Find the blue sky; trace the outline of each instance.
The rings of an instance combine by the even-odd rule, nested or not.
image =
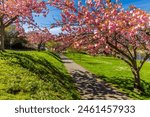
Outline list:
[[[42,27],[48,27],[49,29],[50,25],[50,24],[54,23],[56,19],[60,19],[59,20],[61,19],[60,13],[62,12],[57,9],[53,7],[49,7],[50,10],[49,13],[46,18],[42,17],[43,16],[37,17],[36,16],[35,21]],[[123,5],[124,8],[128,8],[128,6],[133,5],[134,5],[138,8],[148,11],[150,11],[150,0],[120,0],[120,1]],[[51,32],[55,34],[59,32],[60,32],[60,28],[54,28],[56,29],[51,29]],[[83,4],[85,1],[85,0],[81,0]],[[79,0],[75,0],[77,1]]]
[[[134,5],[138,8],[140,8],[144,10],[150,11],[150,0],[120,0],[124,7],[126,8],[131,5]]]

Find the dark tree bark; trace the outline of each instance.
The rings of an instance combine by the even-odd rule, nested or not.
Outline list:
[[[133,69],[132,67],[131,70],[134,76],[134,88],[139,90],[142,91],[143,90],[141,86],[141,83],[140,72],[138,68],[137,69],[135,65]]]
[[[0,50],[4,51],[5,47],[4,45],[5,35],[5,31],[4,27],[1,26],[0,29],[1,27],[0,31],[1,39]]]
[[[42,43],[39,43],[38,46],[38,51],[42,51],[41,50]]]
[[[45,43],[42,42],[38,44],[38,51],[45,50]]]

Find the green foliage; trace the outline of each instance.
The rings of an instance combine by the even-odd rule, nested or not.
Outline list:
[[[1,64],[0,71],[0,99],[35,99],[39,100],[60,99],[79,99],[79,95],[76,89],[73,84],[73,80],[72,79],[65,69],[59,58],[56,54],[49,52],[24,51],[17,51],[19,52],[11,51],[7,51],[5,52],[1,52],[0,55],[0,66]]]
[[[86,54],[72,53],[68,53],[67,56],[71,58],[76,62],[83,66],[84,67],[88,70],[95,74],[105,81],[112,84],[115,87],[119,90],[125,93],[130,97],[133,99],[150,99],[150,77],[149,79],[150,73],[149,69],[150,67],[150,62],[146,62],[143,67],[140,74],[141,74],[142,82],[142,87],[144,88],[144,92],[139,92],[135,91],[133,87],[134,83],[133,78],[130,67],[125,63],[122,61],[118,59],[113,57],[99,56],[91,56]]]

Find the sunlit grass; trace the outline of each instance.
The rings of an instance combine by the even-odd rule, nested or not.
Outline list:
[[[51,99],[79,99],[79,95],[76,89],[73,84],[73,80],[72,79],[65,69],[62,62],[61,62],[59,57],[55,54],[50,52],[46,52],[26,51],[22,51],[18,52],[14,51],[8,51],[4,52],[1,52],[0,55],[0,99],[36,99],[40,100]]]
[[[146,62],[143,67],[141,71],[142,87],[143,85],[144,91],[145,92],[138,92],[134,90],[133,85],[133,75],[132,75],[130,67],[124,62],[123,61],[113,57],[99,56],[91,56],[86,54],[72,53],[68,53],[67,56],[71,58],[76,62],[80,64],[80,65],[84,67],[88,70],[95,74],[105,81],[109,83],[112,83],[114,87],[115,87],[119,90],[125,93],[130,97],[134,99],[150,99],[150,69],[149,71],[150,66],[150,62]]]

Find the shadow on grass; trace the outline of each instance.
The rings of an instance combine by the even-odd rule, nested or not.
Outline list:
[[[54,57],[56,59],[60,62],[62,62],[60,56],[58,54],[50,52],[44,52],[47,54]]]
[[[143,96],[145,98],[150,98],[150,83],[148,82],[143,81],[145,80],[141,80],[141,83],[142,87],[144,90],[143,92],[139,92],[134,90],[134,83],[133,78],[129,77],[131,78],[124,78],[123,76],[121,77],[113,77],[109,78],[105,76],[100,76],[99,74],[99,78],[100,78],[106,82],[113,84],[116,88],[121,90],[127,94],[127,95],[135,98],[142,99],[141,96]]]
[[[32,55],[27,54],[23,53],[13,52],[4,52],[0,53],[3,58],[12,61],[13,59],[17,59],[16,61],[10,62],[8,63],[11,64],[18,64],[24,68],[28,69],[31,72],[36,74],[40,80],[44,80],[46,82],[51,82],[55,84],[57,82],[59,82],[63,88],[64,87],[68,92],[72,92],[73,89],[74,91],[74,86],[68,85],[69,84],[73,83],[73,79],[69,76],[69,74],[64,73],[64,71],[58,66],[54,66],[53,61],[48,60],[43,57],[34,58],[34,56]],[[43,52],[53,57],[59,61],[61,61],[58,55],[55,54],[50,52]],[[77,95],[76,94],[72,94],[73,99],[79,99]]]
[[[105,100],[116,99],[114,100],[119,99],[120,101],[120,99],[124,100],[129,99],[124,94],[119,92],[119,91],[113,89],[110,84],[106,83],[105,82],[101,80],[99,81],[97,80],[95,75],[88,72],[87,71],[85,72],[78,70],[76,70],[72,72],[72,75],[75,80],[75,83],[77,87],[78,85],[78,89],[81,95],[82,99],[91,100],[100,99]]]

